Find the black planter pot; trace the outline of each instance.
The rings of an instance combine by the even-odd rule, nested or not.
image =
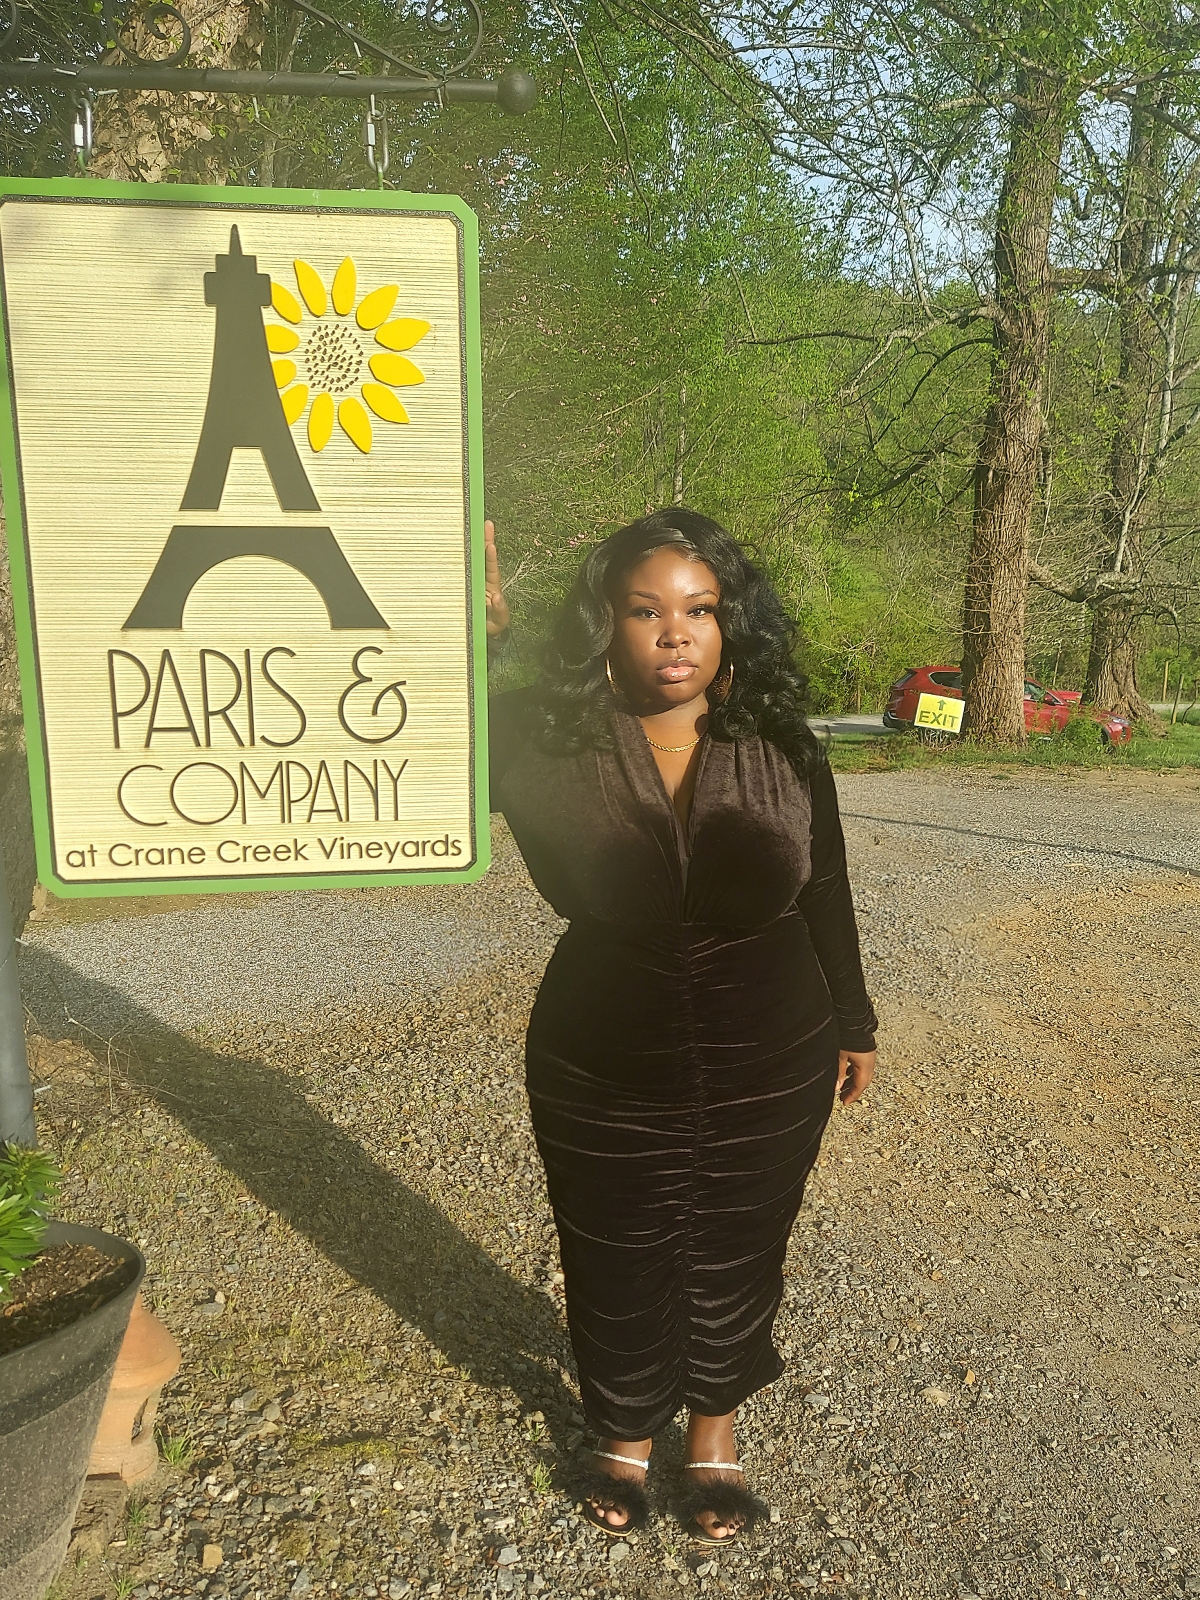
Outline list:
[[[133,1244],[98,1230],[64,1223],[50,1223],[44,1245],[71,1243],[91,1246],[135,1268],[128,1285],[94,1311],[41,1340],[0,1357],[0,1600],[40,1600],[65,1559],[76,1509],[85,1483],[90,1452],[135,1295],[145,1270],[145,1260]]]

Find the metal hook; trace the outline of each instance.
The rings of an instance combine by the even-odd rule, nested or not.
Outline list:
[[[93,152],[93,107],[90,93],[84,92],[77,98],[75,115],[71,132],[72,146],[76,164],[81,174],[86,174],[87,166]]]
[[[376,175],[379,189],[383,189],[385,176],[389,165],[388,135],[386,113],[380,114],[373,94],[369,99],[368,109],[365,120],[365,138],[367,162]]]

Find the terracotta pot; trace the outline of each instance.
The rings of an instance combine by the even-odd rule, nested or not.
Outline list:
[[[159,1461],[154,1426],[162,1387],[180,1369],[181,1349],[165,1325],[146,1308],[140,1292],[135,1298],[91,1452],[88,1469],[89,1476],[117,1476],[130,1484],[153,1475]]]

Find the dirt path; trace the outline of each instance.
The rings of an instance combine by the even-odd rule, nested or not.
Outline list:
[[[779,1339],[791,1362],[785,1378],[745,1409],[743,1454],[776,1519],[747,1547],[710,1559],[687,1549],[667,1518],[612,1552],[575,1517],[568,1473],[580,1436],[551,1230],[520,1091],[521,1029],[556,928],[502,834],[497,869],[476,889],[220,900],[33,926],[23,974],[39,1027],[42,1130],[73,1162],[66,1214],[145,1240],[153,1298],[184,1344],[187,1364],[164,1409],[170,1451],[179,1461],[109,1550],[70,1577],[63,1595],[258,1597],[536,1594],[653,1600],[683,1590],[748,1597],[828,1592],[900,1600],[1064,1594],[1161,1596],[1198,1592],[1200,1140],[1192,1091],[1200,1064],[1200,780],[1187,777],[921,772],[839,779],[872,984],[881,1004],[884,1072],[869,1106],[838,1115],[793,1244]],[[665,1502],[681,1448],[674,1432],[658,1442],[655,1482]],[[202,1571],[203,1546],[221,1546],[221,1566]]]

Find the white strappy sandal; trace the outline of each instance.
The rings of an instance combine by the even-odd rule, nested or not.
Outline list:
[[[736,1542],[743,1531],[749,1531],[767,1511],[765,1504],[742,1486],[723,1482],[718,1480],[687,1489],[678,1506],[677,1513],[686,1533],[693,1541],[709,1547],[724,1546]],[[737,1462],[702,1461],[684,1463],[684,1470],[716,1470],[744,1474],[744,1468]],[[711,1535],[697,1519],[705,1512],[711,1513],[734,1531],[722,1537]]]
[[[597,1468],[587,1476],[579,1491],[585,1519],[612,1539],[622,1539],[630,1531],[644,1525],[649,1515],[649,1503],[644,1486],[630,1479],[618,1478]],[[593,1457],[639,1468],[644,1473],[648,1472],[649,1459],[636,1458],[614,1452],[591,1449],[590,1453]],[[618,1527],[608,1523],[603,1514],[606,1509],[626,1512],[626,1521]]]

